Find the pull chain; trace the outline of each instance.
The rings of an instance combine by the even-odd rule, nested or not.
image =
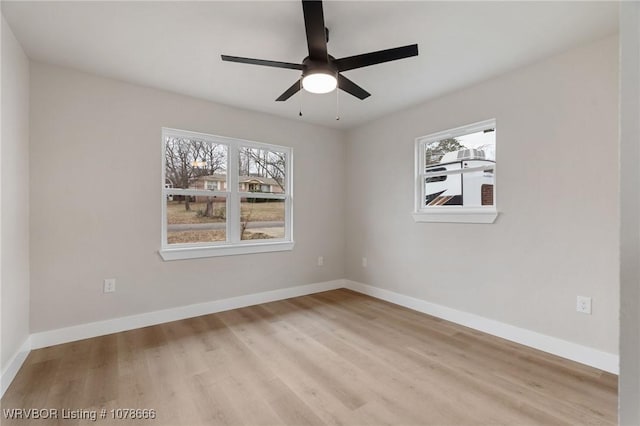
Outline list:
[[[300,100],[299,105],[299,117],[301,117],[303,116],[302,109],[302,94],[303,96],[302,89],[302,79],[299,80],[300,86],[299,90],[300,94],[299,99]]]
[[[338,87],[336,87],[336,121],[338,121],[340,120],[339,109],[339,91],[340,91]]]

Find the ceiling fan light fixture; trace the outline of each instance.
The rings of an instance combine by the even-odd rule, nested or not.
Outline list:
[[[323,72],[318,72],[305,75],[302,80],[302,85],[305,90],[309,92],[317,94],[321,94],[328,93],[336,89],[337,85],[337,80],[335,76],[329,73]]]
[[[303,59],[301,63],[286,62],[234,56],[221,55],[221,59],[225,61],[303,71],[302,76],[298,79],[276,99],[276,102],[285,101],[302,89],[315,94],[322,94],[332,92],[338,88],[361,100],[368,98],[371,94],[347,78],[341,73],[351,70],[411,57],[418,55],[418,45],[416,44],[371,52],[337,59],[328,53],[327,46],[329,39],[329,31],[325,25],[322,0],[302,0],[302,5],[308,51],[309,55]]]

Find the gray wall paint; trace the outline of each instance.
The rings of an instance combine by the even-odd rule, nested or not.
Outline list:
[[[344,249],[343,194],[345,146],[342,133],[302,122],[236,109],[161,91],[123,83],[53,66],[32,63],[31,82],[31,250],[31,331],[35,332],[162,309],[287,287],[344,278]],[[161,204],[161,126],[240,138],[294,147],[294,237],[296,244],[294,251],[166,262],[159,257]],[[102,294],[102,279],[117,278],[117,293]],[[324,256],[325,265],[319,268],[316,264],[319,255]]]
[[[374,122],[350,132],[347,138],[347,278],[609,352],[618,353],[619,260],[617,146],[618,88],[618,46],[616,36],[571,51]],[[413,207],[414,139],[419,136],[491,118],[497,118],[497,203],[501,214],[494,225],[414,223],[411,213]],[[593,316],[575,312],[576,295],[593,297]],[[361,267],[361,256],[368,257],[368,268]]]
[[[621,283],[620,328],[620,378],[619,382],[620,410],[620,424],[625,426],[640,425],[640,190],[640,65],[640,6],[637,2],[621,3],[620,18],[621,67],[620,152],[621,228],[620,227],[621,254],[620,279]]]
[[[1,79],[2,101],[2,141],[0,150],[1,164],[1,257],[0,261],[1,337],[0,371],[4,371],[8,363],[28,337],[29,333],[29,158],[29,62],[6,21],[2,16],[1,33],[2,40],[1,49],[2,74]]]

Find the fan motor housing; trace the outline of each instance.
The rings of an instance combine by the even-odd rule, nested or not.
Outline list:
[[[308,57],[305,58],[302,63],[303,66],[302,75],[303,78],[308,75],[318,73],[329,74],[337,76],[338,72],[337,68],[333,63],[334,58],[330,55],[328,55],[328,62],[313,60]]]

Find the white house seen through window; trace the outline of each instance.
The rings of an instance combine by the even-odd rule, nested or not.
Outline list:
[[[163,214],[161,255],[166,260],[285,250],[293,248],[291,208],[291,148],[172,129],[162,129],[163,159]]]
[[[449,130],[418,138],[416,142],[416,182],[415,186],[416,202],[414,217],[416,221],[439,222],[472,222],[489,223],[494,221],[496,216],[496,124],[494,119]]]

